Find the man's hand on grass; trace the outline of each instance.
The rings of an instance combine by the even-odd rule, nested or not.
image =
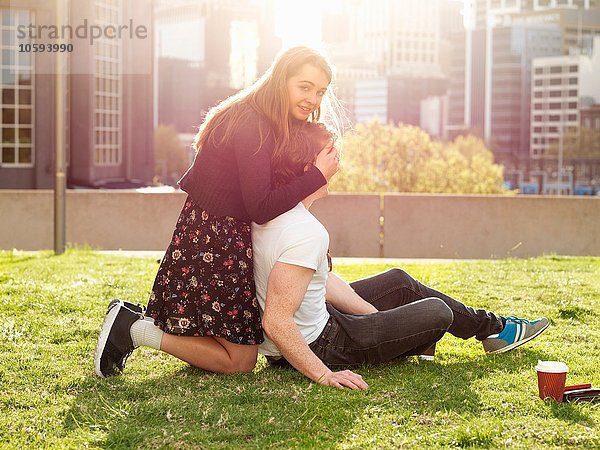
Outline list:
[[[368,384],[363,380],[362,376],[349,370],[345,370],[337,372],[329,372],[323,375],[318,381],[321,384],[332,386],[336,387],[340,389],[348,388],[356,390],[364,390],[368,389]]]

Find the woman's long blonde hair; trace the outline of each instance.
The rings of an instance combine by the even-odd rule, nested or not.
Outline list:
[[[203,146],[208,142],[216,146],[224,145],[239,126],[248,110],[244,105],[248,105],[255,111],[266,117],[270,122],[275,134],[275,148],[273,152],[273,160],[278,162],[281,158],[281,154],[290,139],[289,99],[287,88],[287,80],[299,72],[303,64],[310,64],[322,70],[328,76],[329,86],[320,106],[311,115],[309,121],[313,122],[320,121],[322,114],[322,109],[326,110],[326,116],[322,120],[327,122],[328,126],[340,134],[342,130],[341,123],[342,111],[338,101],[333,92],[333,74],[331,66],[323,55],[311,48],[305,47],[295,47],[287,50],[279,55],[268,70],[251,86],[228,98],[209,110],[196,136],[193,144],[197,152],[202,150]],[[258,130],[262,144],[266,137],[263,130]],[[213,132],[223,126],[221,134]]]

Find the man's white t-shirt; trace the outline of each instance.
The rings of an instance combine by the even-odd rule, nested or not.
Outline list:
[[[316,270],[302,303],[294,315],[294,320],[308,345],[316,340],[323,330],[329,318],[325,303],[325,288],[328,274],[327,253],[329,242],[329,234],[323,225],[300,202],[297,206],[263,225],[252,223],[253,260],[257,297],[262,313],[264,312],[269,274],[277,261]],[[265,342],[259,346],[259,352],[268,356],[280,356],[281,354],[275,345],[265,334]]]

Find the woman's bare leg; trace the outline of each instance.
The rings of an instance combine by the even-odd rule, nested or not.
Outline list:
[[[253,370],[257,360],[258,346],[234,344],[221,337],[206,336],[196,337],[180,336],[164,333],[160,346],[161,350],[186,362],[196,367],[206,370],[219,373],[228,373],[249,372]]]

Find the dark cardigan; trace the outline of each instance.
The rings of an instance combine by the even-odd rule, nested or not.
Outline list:
[[[246,114],[243,121],[225,146],[216,148],[209,140],[196,156],[192,165],[179,182],[181,189],[190,195],[196,204],[211,214],[219,216],[227,215],[246,222],[254,221],[259,224],[263,224],[296,206],[302,200],[326,184],[326,180],[318,168],[313,166],[301,176],[297,177],[287,184],[273,189],[272,182],[271,158],[275,144],[274,133],[267,118],[250,109]],[[262,130],[263,142],[261,147],[259,126]]]

